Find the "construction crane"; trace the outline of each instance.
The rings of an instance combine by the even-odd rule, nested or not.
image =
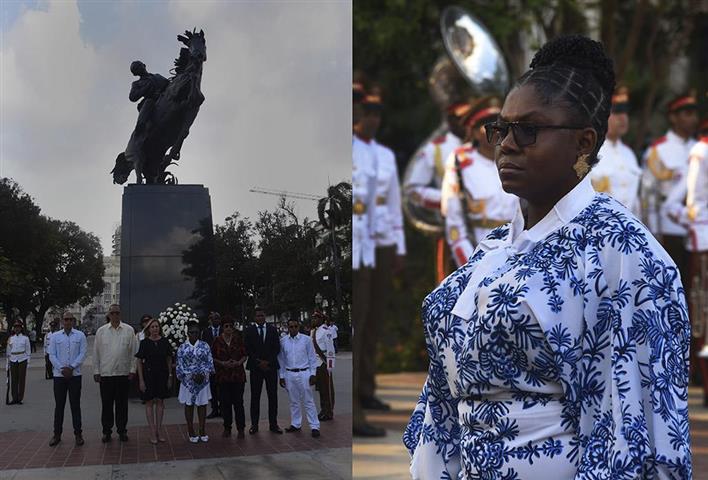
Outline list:
[[[317,195],[305,193],[293,192],[282,190],[270,189],[259,187],[254,187],[248,190],[252,193],[257,193],[273,195],[282,197],[299,199],[315,201],[319,201],[322,197]]]

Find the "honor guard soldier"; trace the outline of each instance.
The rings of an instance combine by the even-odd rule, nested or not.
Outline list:
[[[684,244],[687,231],[685,227],[672,220],[663,207],[670,192],[679,184],[685,183],[688,166],[689,151],[695,143],[693,136],[698,121],[696,100],[694,96],[682,95],[671,101],[668,106],[668,117],[671,127],[666,135],[656,140],[647,151],[644,157],[646,167],[642,175],[642,196],[641,200],[642,220],[662,244],[677,265],[682,274],[682,278],[686,278],[687,270],[687,254]]]
[[[403,186],[412,202],[421,207],[436,211],[440,210],[441,192],[442,182],[445,170],[445,161],[461,144],[465,136],[465,129],[461,121],[470,108],[469,102],[462,102],[451,105],[447,110],[447,125],[449,130],[434,138],[414,157],[411,171]]]
[[[633,152],[621,139],[627,132],[629,127],[629,99],[627,87],[619,87],[612,98],[612,104],[605,141],[602,145],[598,153],[599,162],[593,167],[590,173],[593,186],[597,192],[604,192],[616,199],[638,217],[640,213],[638,196],[641,171],[636,156]]]
[[[703,379],[704,403],[708,405],[708,347],[705,343],[708,325],[708,120],[704,120],[699,129],[700,140],[689,151],[689,165],[686,179],[673,190],[667,199],[665,210],[669,218],[687,228],[688,233],[685,244],[690,256],[687,276],[682,279],[686,288],[692,332],[690,367],[693,372],[697,364]]]
[[[499,100],[493,97],[486,97],[476,101],[462,121],[467,130],[467,142],[453,152],[447,159],[442,194],[442,212],[445,218],[445,229],[447,241],[457,265],[461,266],[467,262],[478,242],[485,238],[491,230],[510,221],[515,213],[516,197],[503,191],[494,159],[494,146],[489,141],[483,128],[486,123],[495,121],[500,111]]]
[[[441,202],[441,190],[445,169],[445,160],[461,145],[466,133],[462,120],[470,110],[470,104],[466,101],[454,102],[445,109],[446,124],[435,133],[444,132],[435,136],[420,149],[416,153],[406,170],[403,181],[404,201],[409,203],[409,207],[414,206],[435,214],[431,217],[443,220],[440,216]],[[450,261],[444,235],[438,235],[436,239],[436,278],[439,283],[449,272]]]
[[[357,299],[352,304],[352,319],[354,332],[353,343],[353,373],[352,426],[353,434],[358,436],[377,437],[384,436],[386,431],[367,422],[359,393],[362,382],[361,377],[364,370],[365,341],[377,341],[370,338],[371,306],[371,289],[372,277],[376,259],[376,243],[374,239],[374,221],[373,214],[376,208],[377,162],[378,157],[372,154],[371,143],[374,137],[370,130],[375,130],[370,124],[380,122],[380,115],[373,106],[364,106],[365,93],[360,82],[353,85],[353,103],[352,108],[354,131],[352,142],[352,296]]]

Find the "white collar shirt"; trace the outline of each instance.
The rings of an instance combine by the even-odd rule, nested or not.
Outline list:
[[[285,378],[285,374],[288,369],[307,369],[310,376],[315,376],[317,368],[321,363],[315,351],[314,346],[310,337],[303,334],[299,333],[294,337],[288,334],[280,339],[280,344],[281,348],[278,356],[279,370],[280,378]]]
[[[68,334],[62,329],[53,334],[49,344],[48,351],[49,358],[53,368],[53,377],[62,377],[61,370],[64,367],[73,367],[73,376],[81,376],[81,365],[85,358],[87,351],[87,343],[85,335],[81,332],[72,328]]]
[[[523,214],[519,204],[515,215],[510,226],[510,231],[506,239],[486,239],[480,242],[475,252],[480,249],[487,252],[480,261],[470,278],[466,288],[460,295],[451,313],[468,321],[476,308],[475,297],[478,285],[483,278],[496,270],[501,268],[511,255],[528,252],[539,242],[564,225],[568,223],[584,209],[593,199],[596,194],[591,184],[590,176],[586,176],[583,180],[561,199],[556,204],[541,221],[528,230],[524,229],[525,224]]]
[[[136,362],[134,356],[138,350],[138,345],[137,337],[132,326],[122,322],[115,329],[110,322],[97,329],[93,352],[94,373],[103,376],[125,376],[136,371]]]
[[[29,338],[23,334],[19,334],[17,335],[12,335],[9,340],[7,348],[8,358],[11,363],[29,361],[31,354],[31,348]]]

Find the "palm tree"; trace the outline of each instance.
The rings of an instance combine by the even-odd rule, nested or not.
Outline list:
[[[350,223],[352,218],[352,185],[347,182],[341,182],[333,186],[329,186],[327,190],[327,196],[318,200],[318,216],[320,224],[330,232],[331,248],[331,255],[334,263],[336,300],[337,310],[341,307],[342,302],[341,285],[341,261],[335,233],[337,228],[344,226]]]

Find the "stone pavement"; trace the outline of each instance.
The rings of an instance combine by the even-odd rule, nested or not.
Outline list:
[[[369,439],[355,438],[352,446],[353,454],[353,477],[370,480],[378,479],[401,480],[410,478],[408,468],[409,456],[402,443],[401,438],[411,412],[415,405],[426,376],[424,372],[377,375],[378,390],[377,395],[392,406],[392,411],[384,413],[369,412],[368,418],[372,423],[387,428],[387,436],[380,439]],[[708,480],[708,408],[703,407],[701,389],[692,386],[689,390],[689,404],[694,480]]]
[[[74,446],[68,401],[65,413],[63,441],[56,447],[49,447],[54,404],[51,380],[44,380],[44,355],[35,353],[30,362],[24,405],[0,405],[0,451],[5,452],[0,458],[0,480],[18,479],[73,478],[154,478],[155,468],[176,473],[176,479],[210,479],[233,478],[230,473],[236,470],[253,478],[351,478],[351,353],[343,352],[338,356],[334,374],[336,398],[334,421],[321,423],[321,438],[313,439],[305,421],[302,432],[279,435],[269,432],[267,420],[261,420],[259,433],[237,441],[235,434],[230,438],[222,438],[222,418],[207,420],[208,443],[191,444],[187,440],[182,407],[174,397],[166,400],[165,419],[166,443],[150,444],[143,405],[136,398],[129,402],[128,442],[120,443],[115,435],[112,442],[103,445],[100,440],[100,402],[98,386],[91,378],[92,368],[90,354],[83,367],[82,398],[83,433],[86,443],[81,447]],[[287,427],[290,423],[287,393],[278,387],[278,416],[280,427]],[[244,399],[247,420],[249,416],[250,390],[247,384]],[[266,417],[267,402],[264,390],[261,405],[261,419]],[[89,337],[89,353],[94,337]],[[315,402],[319,403],[319,395],[315,392]]]

